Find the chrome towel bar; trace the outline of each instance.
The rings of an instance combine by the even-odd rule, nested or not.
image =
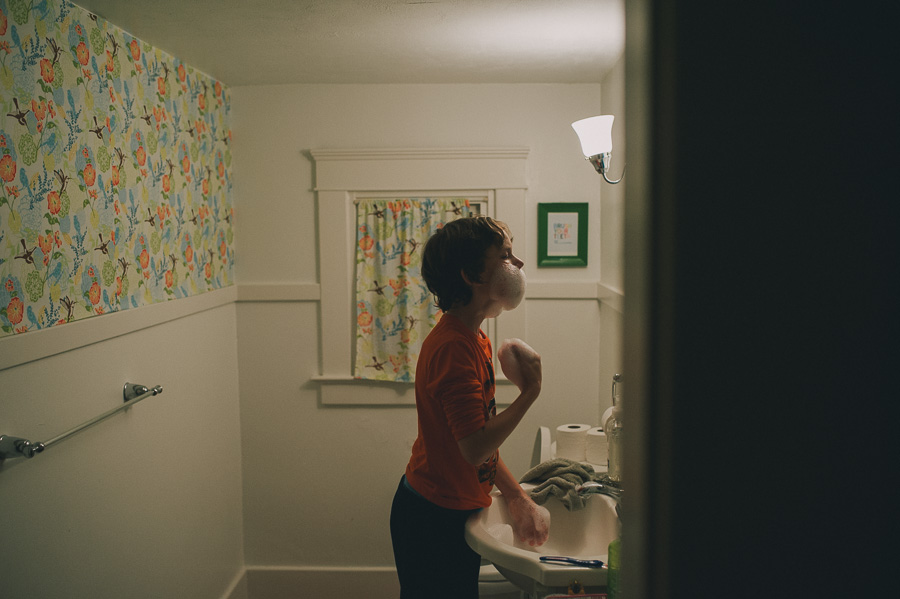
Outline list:
[[[146,398],[160,394],[164,389],[159,385],[149,389],[142,385],[129,383],[125,383],[123,391],[124,404],[108,411],[76,427],[47,441],[34,443],[26,439],[14,437],[7,435],[0,435],[0,459],[6,459],[22,457],[31,458],[38,453],[42,452],[51,446],[113,415],[130,407]]]

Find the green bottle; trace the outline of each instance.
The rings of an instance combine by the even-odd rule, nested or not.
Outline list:
[[[621,599],[621,595],[619,586],[620,548],[620,539],[616,538],[609,544],[607,562],[608,571],[607,594],[607,599]]]

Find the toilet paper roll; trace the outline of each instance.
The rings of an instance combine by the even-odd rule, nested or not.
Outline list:
[[[600,420],[599,426],[605,431],[606,427],[606,423],[612,414],[613,407],[611,406],[605,410]]]
[[[586,461],[592,464],[600,465],[605,467],[608,462],[608,447],[607,436],[601,427],[596,427],[589,429],[586,435]]]
[[[557,457],[561,457],[580,462],[584,462],[586,458],[586,451],[587,433],[591,426],[584,424],[565,424],[557,427]]]

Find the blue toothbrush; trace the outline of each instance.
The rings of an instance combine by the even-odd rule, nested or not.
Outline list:
[[[545,563],[550,562],[584,567],[599,568],[604,566],[604,562],[600,560],[586,560],[560,556],[540,556],[540,561]]]

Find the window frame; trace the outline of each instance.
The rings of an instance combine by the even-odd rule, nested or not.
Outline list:
[[[452,148],[448,149],[383,150],[314,150],[309,152],[315,161],[318,229],[318,252],[320,287],[320,372],[311,378],[320,385],[320,400],[322,404],[415,405],[413,384],[354,379],[353,372],[355,353],[355,263],[356,200],[380,197],[486,197],[487,214],[504,221],[515,231],[525,231],[526,164],[528,148]],[[496,347],[498,339],[513,337],[528,338],[526,301],[516,311],[504,314],[502,320],[490,319],[484,329]],[[498,403],[508,403],[509,390],[501,393],[501,388],[509,387],[504,379],[498,379]]]
[[[356,273],[358,248],[356,243],[358,223],[356,209],[360,201],[387,199],[423,199],[464,198],[469,200],[469,206],[476,205],[475,214],[494,215],[494,195],[492,190],[450,191],[441,190],[439,191],[423,191],[399,195],[393,192],[355,192],[351,202],[353,209],[352,222],[348,232],[352,242],[350,271],[351,281],[351,290],[354,300],[351,304],[351,322],[356,323],[358,313],[356,305],[358,294]],[[358,328],[354,323],[351,328],[351,378],[355,379],[357,353],[357,338]],[[494,341],[495,319],[489,319],[482,330]],[[401,381],[379,381],[403,384]],[[375,379],[365,379],[370,381]]]

